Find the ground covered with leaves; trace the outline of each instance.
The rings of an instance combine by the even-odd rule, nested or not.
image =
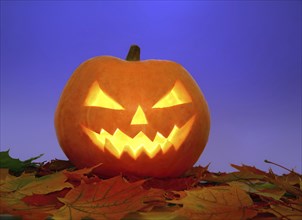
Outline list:
[[[290,170],[282,176],[274,174],[272,170],[265,172],[252,166],[242,165],[230,165],[238,171],[228,173],[214,173],[209,171],[207,167],[195,167],[190,170],[182,177],[165,179],[149,178],[144,179],[131,176],[118,176],[107,179],[103,179],[93,174],[93,168],[77,169],[68,161],[56,160],[49,162],[37,163],[33,162],[37,157],[24,161],[9,157],[9,151],[0,152],[0,219],[70,219],[74,220],[87,219],[117,219],[130,220],[134,219],[149,220],[187,220],[196,219],[200,220],[207,219],[215,220],[240,219],[264,220],[281,219],[302,219],[302,175]]]

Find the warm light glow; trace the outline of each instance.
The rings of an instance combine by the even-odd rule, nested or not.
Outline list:
[[[195,115],[180,128],[175,125],[167,138],[162,135],[161,133],[157,132],[155,137],[153,141],[151,140],[141,131],[133,138],[129,137],[129,136],[119,129],[116,129],[113,135],[109,133],[104,129],[103,129],[98,133],[91,130],[84,126],[82,126],[83,130],[87,134],[94,144],[104,151],[106,147],[106,149],[112,153],[115,157],[120,158],[123,153],[127,152],[135,159],[144,151],[151,159],[160,151],[166,153],[172,146],[177,151],[188,135],[192,127],[195,120]]]
[[[143,110],[139,105],[132,119],[131,124],[132,125],[148,124],[147,119]]]
[[[176,82],[174,86],[171,91],[158,101],[152,108],[162,108],[171,107],[177,105],[193,102],[190,96],[181,82],[177,81]]]
[[[118,110],[124,110],[124,108],[114,100],[102,90],[97,82],[94,82],[90,88],[89,91],[88,95],[84,103],[85,106],[89,106],[100,107]]]

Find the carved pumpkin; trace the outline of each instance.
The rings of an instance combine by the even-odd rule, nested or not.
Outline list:
[[[57,135],[60,145],[67,156],[78,168],[88,167],[103,163],[93,171],[103,176],[110,177],[121,173],[140,176],[169,177],[179,176],[194,165],[205,147],[209,134],[210,122],[207,104],[198,86],[188,72],[180,65],[172,61],[158,60],[139,61],[139,47],[132,46],[125,61],[111,56],[101,56],[90,59],[80,65],[73,74],[65,87],[56,110],[55,119],[55,124]]]

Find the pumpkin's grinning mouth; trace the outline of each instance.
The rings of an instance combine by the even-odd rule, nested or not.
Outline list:
[[[155,136],[154,140],[149,139],[141,130],[135,137],[132,138],[119,129],[116,129],[113,134],[108,133],[105,129],[101,129],[99,133],[93,131],[86,127],[82,125],[83,130],[89,137],[94,144],[104,151],[105,149],[112,153],[115,157],[120,158],[123,153],[126,152],[135,159],[144,151],[150,158],[152,158],[161,151],[165,153],[173,146],[176,151],[179,148],[188,135],[195,120],[196,116],[192,116],[180,129],[175,125],[170,133],[168,137],[164,137],[161,133],[157,132]]]

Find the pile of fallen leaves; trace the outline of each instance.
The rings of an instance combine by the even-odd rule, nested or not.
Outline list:
[[[239,171],[228,173],[213,173],[208,171],[208,167],[195,167],[179,178],[160,179],[152,178],[145,179],[127,176],[118,176],[104,180],[93,174],[93,168],[77,169],[67,161],[56,160],[46,163],[33,163],[38,157],[23,161],[11,158],[8,151],[0,152],[0,218],[21,219],[120,219],[128,220],[137,219],[161,219],[165,220],[180,219],[196,219],[200,220],[207,219],[230,219],[234,220],[239,219],[267,220],[272,219],[302,219],[302,175],[292,171],[281,176],[274,174],[271,170],[265,172],[254,167],[245,165],[230,165]]]

